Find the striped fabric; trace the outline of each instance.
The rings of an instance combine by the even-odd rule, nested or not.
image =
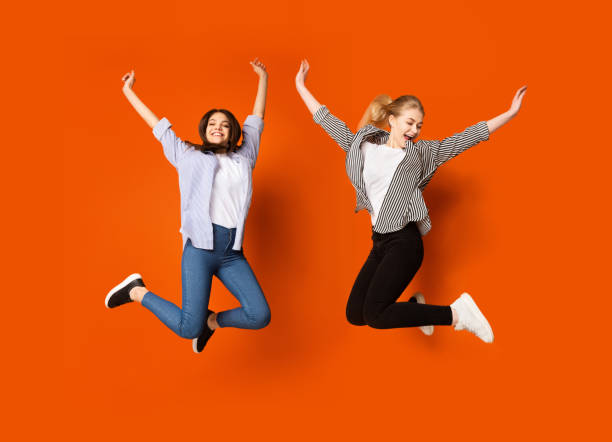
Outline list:
[[[183,247],[189,238],[195,248],[213,250],[213,229],[210,214],[210,204],[215,174],[218,168],[218,160],[215,154],[210,152],[204,153],[189,147],[177,136],[171,128],[171,124],[166,118],[162,118],[153,129],[154,136],[161,142],[165,156],[172,165],[177,169],[181,199],[181,231],[183,238]],[[241,147],[234,153],[229,153],[240,165],[244,179],[242,185],[242,193],[244,197],[242,201],[239,221],[237,227],[233,250],[241,250],[245,223],[251,202],[252,190],[252,173],[259,151],[260,137],[263,130],[264,123],[261,118],[255,115],[248,115],[242,128],[243,139]]]
[[[388,233],[400,230],[410,222],[416,222],[422,236],[431,230],[431,222],[422,192],[440,165],[482,141],[488,140],[489,133],[486,121],[482,121],[444,140],[420,140],[415,143],[408,139],[405,148],[405,156],[396,169],[384,199],[373,230],[378,233]],[[313,115],[314,121],[326,131],[346,153],[346,171],[356,192],[356,212],[365,209],[371,213],[373,209],[367,195],[363,177],[364,157],[360,147],[363,140],[378,144],[385,144],[391,133],[371,125],[367,125],[354,134],[345,123],[330,113],[326,106],[321,106]]]

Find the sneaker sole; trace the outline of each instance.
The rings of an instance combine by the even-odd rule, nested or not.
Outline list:
[[[198,338],[197,337],[192,339],[192,348],[194,352],[194,353],[198,354],[201,353],[197,351],[197,342]]]
[[[106,308],[111,308],[108,306],[108,302],[112,295],[118,291],[126,286],[133,281],[137,279],[142,279],[141,275],[137,273],[136,273],[129,275],[126,279],[109,291],[105,299],[105,304]]]
[[[419,326],[419,328],[426,336],[430,336],[433,334],[434,330],[434,326],[432,325],[428,325],[426,326]],[[419,292],[418,292],[413,295],[416,299],[417,303],[424,304],[425,304],[425,299],[423,294]]]
[[[494,335],[491,327],[487,319],[482,313],[471,296],[465,291],[461,296],[466,302],[465,306],[474,314],[485,324],[487,329],[490,334],[490,340],[488,340],[481,338],[484,342],[488,343],[492,343],[494,339]]]

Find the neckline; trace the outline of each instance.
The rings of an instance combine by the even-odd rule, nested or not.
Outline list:
[[[405,150],[406,148],[406,146],[402,147],[393,147],[386,144],[388,143],[383,143],[385,144],[378,145],[389,149],[398,150]]]

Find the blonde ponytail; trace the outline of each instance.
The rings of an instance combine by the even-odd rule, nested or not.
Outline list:
[[[412,95],[404,95],[392,100],[389,95],[381,94],[376,97],[369,105],[359,123],[358,130],[367,125],[373,125],[381,129],[383,129],[388,126],[388,117],[392,115],[398,116],[405,108],[416,108],[425,116],[424,109],[419,99]]]
[[[374,98],[374,99],[369,105],[361,119],[358,126],[358,130],[367,125],[371,124],[380,128],[384,128],[386,125],[387,118],[389,114],[387,107],[393,101],[389,95],[381,94]]]

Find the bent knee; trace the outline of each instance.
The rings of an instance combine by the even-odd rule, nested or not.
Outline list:
[[[271,314],[269,308],[259,311],[250,313],[246,313],[246,318],[247,324],[249,329],[261,329],[267,326],[270,322],[271,318]]]
[[[365,324],[369,326],[370,327],[379,329],[384,327],[381,326],[380,321],[380,313],[376,312],[365,312],[364,314]]]
[[[347,312],[346,317],[348,322],[352,325],[357,326],[361,326],[366,325],[366,320],[365,322],[362,315],[359,315]]]
[[[197,323],[189,321],[190,322],[184,322],[179,326],[178,335],[183,338],[189,339],[193,339],[198,337],[202,333],[204,325],[203,323]]]

